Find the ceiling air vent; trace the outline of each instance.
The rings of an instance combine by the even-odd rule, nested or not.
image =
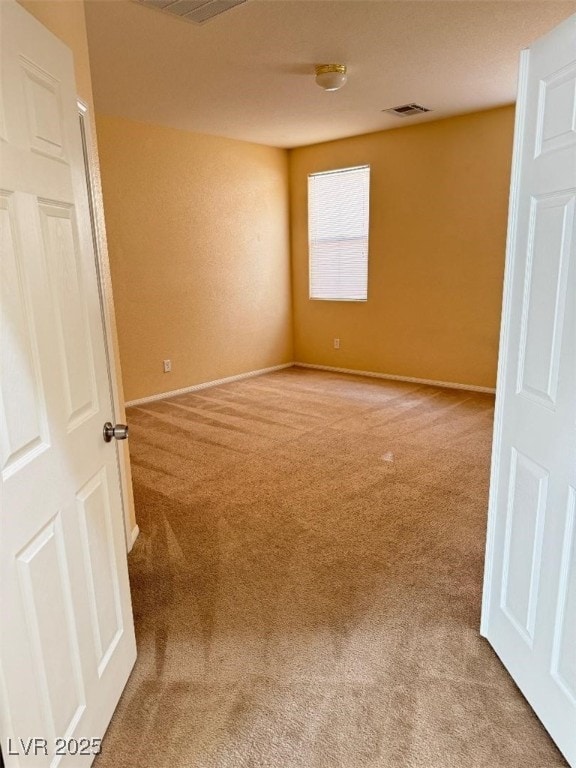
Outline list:
[[[428,112],[432,110],[416,103],[411,103],[399,106],[382,110],[382,111],[401,117],[407,117]]]
[[[136,2],[151,8],[155,8],[178,17],[184,20],[198,24],[206,22],[238,5],[244,4],[247,0],[136,0]]]

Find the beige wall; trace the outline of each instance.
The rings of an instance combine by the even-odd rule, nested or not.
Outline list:
[[[97,123],[106,218],[126,398],[130,400],[292,361],[292,340],[288,216],[288,154],[283,150],[99,115]],[[162,360],[172,359],[172,373],[163,373]]]
[[[114,401],[117,421],[124,421],[125,417],[120,362],[115,320],[114,307],[101,194],[100,174],[93,105],[93,99],[84,5],[83,0],[18,0],[20,4],[73,51],[75,74],[78,95],[88,108],[89,136],[88,135],[90,173],[97,221],[100,270],[103,288],[108,335],[111,346],[113,375],[115,380]],[[129,450],[126,442],[118,445],[121,469],[123,495],[125,507],[127,540],[130,548],[135,524],[135,517],[130,468]]]
[[[495,386],[514,115],[513,106],[292,150],[291,154],[292,255],[295,361],[451,382],[491,387]],[[369,295],[367,303],[312,301],[308,298],[307,175],[314,172],[368,163],[371,167],[371,213],[369,267]],[[333,338],[340,338],[340,350],[333,350]]]

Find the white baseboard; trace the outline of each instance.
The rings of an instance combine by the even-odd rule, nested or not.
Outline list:
[[[197,384],[187,387],[125,402],[125,407],[135,406],[188,393],[269,373],[291,367],[297,367],[383,379],[448,388],[480,392],[493,394],[495,389],[489,387],[419,378],[390,374],[299,362],[291,362],[283,364]]]
[[[294,366],[293,362],[283,364],[236,375],[216,380],[210,381],[171,391],[129,401],[125,402],[125,407],[129,407],[143,404],[184,394],[224,384],[239,381],[244,379],[258,376]]]
[[[493,388],[474,385],[424,379],[397,375],[372,372],[329,366],[312,364],[299,362],[292,364],[296,367],[307,368],[354,375],[419,384],[429,385],[439,387],[472,391],[493,394],[496,390]]]
[[[132,549],[140,532],[139,525],[135,524],[131,532],[128,551],[129,553]]]

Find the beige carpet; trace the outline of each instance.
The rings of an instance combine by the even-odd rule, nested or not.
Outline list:
[[[478,636],[493,406],[492,396],[298,369],[284,371],[130,409],[131,446],[140,537],[129,559],[139,657],[95,766],[101,768],[552,768],[566,764],[485,641]]]

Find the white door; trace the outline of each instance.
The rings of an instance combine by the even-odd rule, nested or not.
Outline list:
[[[101,432],[112,411],[89,214],[71,54],[66,47],[12,0],[0,1],[2,90],[0,113],[1,374],[0,438],[2,506],[0,516],[0,732],[6,768],[17,766],[88,766],[104,733],[135,660],[135,645],[125,549],[116,442],[105,443]]]
[[[482,630],[570,764],[576,767],[576,16],[572,17],[522,53],[515,138],[504,306],[497,393]]]

